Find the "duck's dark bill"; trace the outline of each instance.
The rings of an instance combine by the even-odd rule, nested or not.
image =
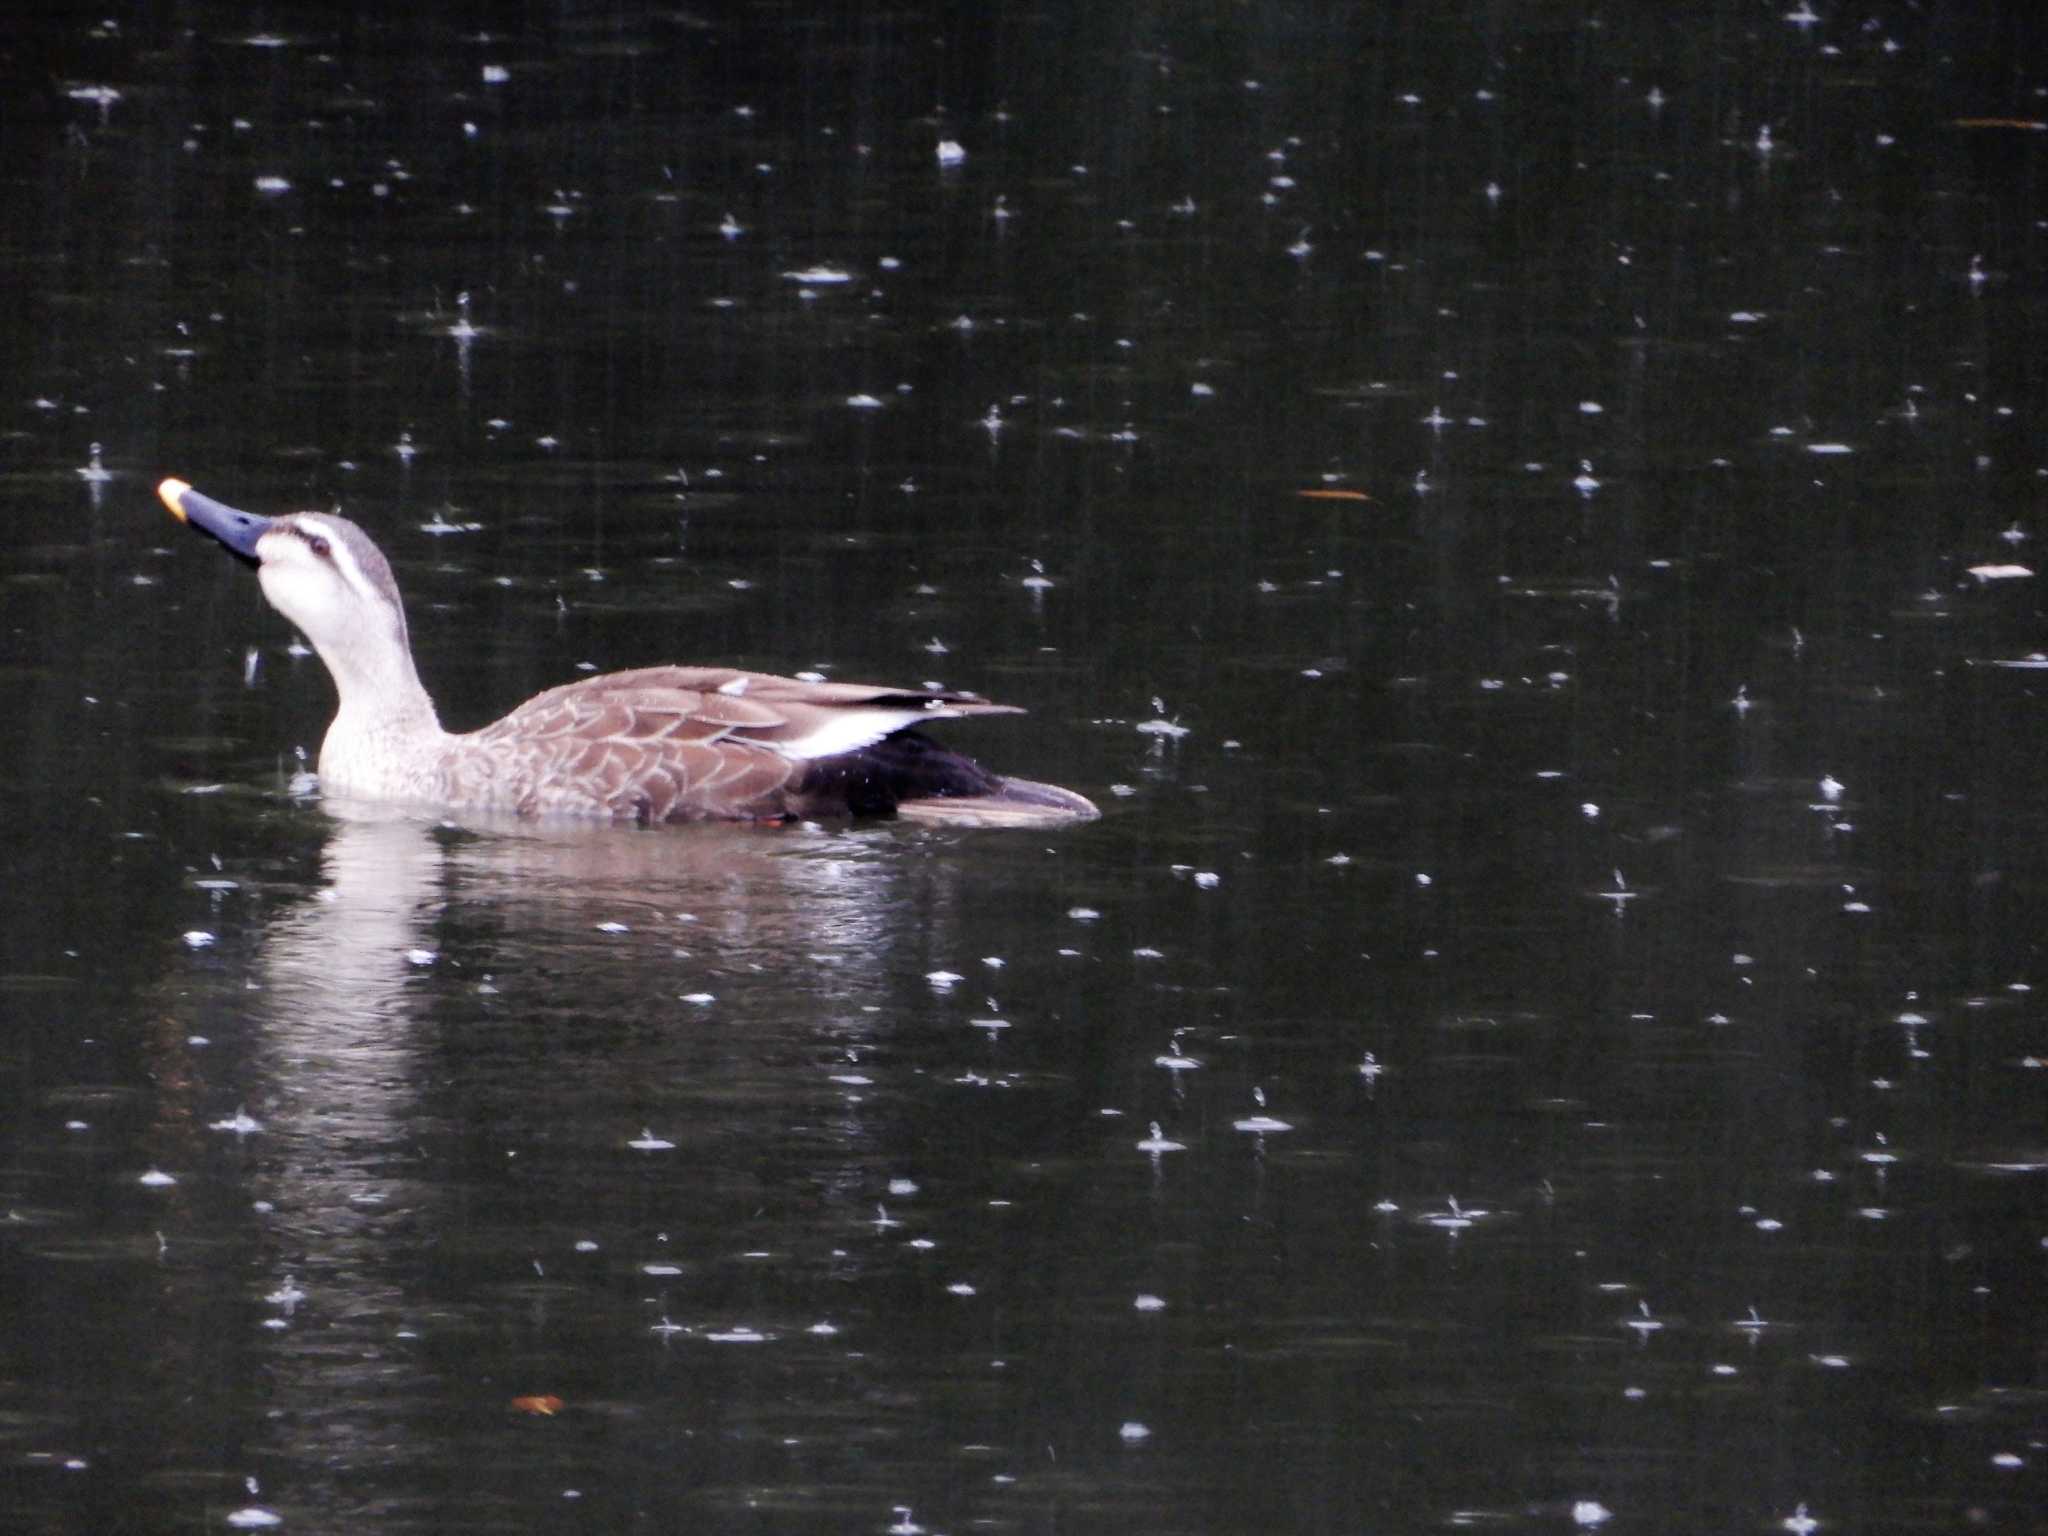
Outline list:
[[[250,561],[256,560],[256,544],[273,519],[237,510],[200,493],[181,480],[169,478],[159,484],[158,495],[166,507],[178,520],[211,536],[235,555]]]

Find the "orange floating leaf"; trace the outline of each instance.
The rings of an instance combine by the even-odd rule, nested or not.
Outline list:
[[[554,1395],[528,1395],[514,1397],[509,1405],[516,1411],[544,1416],[554,1416],[564,1407],[564,1400]]]
[[[1366,493],[1357,490],[1332,488],[1312,488],[1296,490],[1296,497],[1303,499],[1366,502],[1372,500]]]
[[[2048,131],[2048,121],[2011,118],[1986,118],[1961,118],[1953,120],[1953,126],[1966,129],[2005,128],[2039,132]]]

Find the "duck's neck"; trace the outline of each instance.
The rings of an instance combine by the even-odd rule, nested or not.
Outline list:
[[[338,648],[320,648],[340,696],[337,711],[322,745],[319,767],[323,785],[332,792],[374,798],[399,798],[408,793],[411,780],[445,740],[435,707],[420,681],[410,651],[402,640],[397,645],[336,652]]]

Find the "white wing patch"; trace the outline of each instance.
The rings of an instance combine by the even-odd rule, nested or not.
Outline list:
[[[929,708],[897,709],[870,707],[832,713],[807,735],[765,743],[786,757],[803,760],[831,757],[870,745],[907,726],[933,715]]]

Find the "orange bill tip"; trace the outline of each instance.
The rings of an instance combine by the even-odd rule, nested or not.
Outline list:
[[[192,489],[188,483],[176,478],[166,478],[158,485],[157,492],[160,499],[173,516],[181,522],[187,521],[182,504],[183,497]]]

